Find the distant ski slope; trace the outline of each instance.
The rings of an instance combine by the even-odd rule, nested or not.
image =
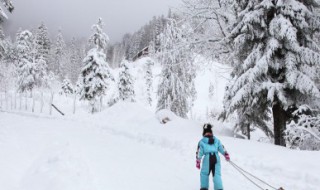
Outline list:
[[[165,125],[160,125],[154,114],[138,104],[128,103],[120,103],[96,115],[78,115],[70,117],[30,117],[30,115],[5,113],[0,112],[0,189],[7,190],[119,190],[127,189],[136,190],[174,190],[199,189],[199,172],[195,167],[195,151],[198,141],[201,137],[201,123],[177,119]],[[217,134],[229,152],[234,162],[277,187],[283,186],[287,190],[318,190],[320,186],[320,152],[307,152],[293,151],[288,149],[267,144],[237,139]],[[222,158],[222,173],[225,190],[256,190],[257,188],[244,179],[244,178]]]

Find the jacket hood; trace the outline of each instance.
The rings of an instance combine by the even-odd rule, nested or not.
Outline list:
[[[214,144],[214,136],[212,135],[206,135],[208,136],[204,136],[202,140],[203,142],[210,145]]]

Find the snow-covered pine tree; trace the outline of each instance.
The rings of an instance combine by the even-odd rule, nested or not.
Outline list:
[[[71,82],[68,78],[67,78],[63,80],[61,88],[62,93],[66,95],[69,95],[74,93],[74,88]]]
[[[87,100],[90,102],[92,110],[90,111],[93,113],[98,111],[97,102],[100,99],[100,108],[102,105],[102,98],[105,94],[108,87],[109,80],[113,78],[109,70],[108,62],[107,64],[106,60],[106,56],[103,50],[105,50],[109,39],[107,35],[102,30],[103,25],[101,17],[97,24],[93,25],[92,29],[93,33],[89,40],[93,47],[87,54],[83,61],[84,66],[81,72],[80,79],[82,84],[81,95],[81,100]]]
[[[129,51],[129,61],[133,61],[133,60],[135,57],[139,52],[141,50],[140,47],[141,34],[142,33],[138,32],[134,34],[131,39]]]
[[[163,66],[162,68],[161,79],[157,93],[159,98],[158,99],[157,110],[168,109],[172,111],[176,114],[181,117],[186,118],[189,110],[191,109],[193,101],[195,97],[195,88],[194,83],[195,73],[195,69],[193,65],[193,60],[192,53],[189,52],[191,48],[185,37],[187,35],[183,32],[184,26],[178,26],[176,20],[170,20],[164,33],[161,37],[160,56],[160,63],[161,61]]]
[[[154,64],[149,58],[146,63],[146,72],[145,76],[146,86],[146,90],[147,100],[149,105],[152,106],[152,101],[153,85],[153,75],[152,68]]]
[[[14,47],[10,40],[7,37],[6,39],[4,33],[2,32],[1,23],[0,26],[0,90],[5,91],[6,91],[15,86],[16,82],[15,72],[16,68],[15,64],[15,58]]]
[[[71,43],[68,49],[68,61],[65,65],[65,75],[69,76],[72,83],[75,84],[78,80],[79,76],[79,72],[80,74],[82,68],[82,64],[81,64],[85,54],[85,51],[82,42],[76,39],[77,38],[72,38]]]
[[[35,36],[35,40],[34,40],[36,52],[35,59],[42,59],[47,62],[48,60],[49,53],[51,48],[51,42],[49,38],[48,30],[44,23],[41,23],[39,27],[37,28]]]
[[[18,90],[21,92],[29,91],[33,89],[35,87],[36,83],[36,68],[32,58],[32,53],[31,53],[33,46],[32,38],[32,34],[30,31],[26,30],[27,31],[23,31],[17,35],[16,44],[18,68],[17,67],[18,83]]]
[[[14,8],[13,4],[11,0],[1,0],[1,1],[6,9],[11,13],[14,9]],[[3,8],[0,6],[0,23],[5,19],[9,18],[8,17],[5,12]]]
[[[48,61],[51,44],[49,37],[48,30],[44,23],[40,23],[42,24],[37,28],[36,33],[34,36],[33,43],[34,43],[32,51],[33,62],[34,62],[36,70],[36,85],[39,87],[48,87]]]
[[[0,61],[4,56],[6,51],[5,42],[6,44],[5,40],[5,37],[2,26],[0,24]]]
[[[314,97],[320,97],[320,93],[314,82],[315,75],[313,71],[316,65],[320,63],[319,47],[314,43],[313,34],[318,31],[320,24],[316,10],[319,8],[319,3],[314,0],[305,1],[291,0],[250,0],[232,2],[237,13],[238,19],[229,37],[235,48],[235,58],[236,64],[233,74],[235,77],[226,94],[225,103],[226,109],[229,114],[236,111],[241,119],[240,123],[246,120],[250,125],[256,124],[268,132],[268,129],[263,127],[270,116],[270,110],[272,110],[274,127],[275,144],[285,146],[284,132],[287,120],[286,109],[291,105],[299,105],[310,102]]]
[[[4,57],[6,49],[7,41],[5,40],[5,36],[3,31],[2,22],[6,19],[8,18],[2,7],[0,5],[0,59],[2,59]],[[8,0],[1,0],[1,1],[6,9],[10,12],[12,12],[14,8],[12,1]]]
[[[64,76],[63,72],[63,67],[66,61],[65,59],[66,57],[66,45],[63,36],[62,31],[59,29],[55,44],[53,46],[53,53],[52,57],[53,57],[51,69],[54,73],[62,79]]]
[[[124,60],[123,60],[120,65],[119,81],[118,85],[119,91],[119,98],[120,100],[134,102],[135,100],[134,83],[133,78],[130,73],[128,65],[128,61]]]
[[[92,26],[92,29],[94,32],[89,39],[90,46],[98,50],[99,51],[106,52],[108,46],[109,40],[109,38],[107,34],[103,32],[103,26],[104,24],[102,18],[99,18],[98,21],[98,23]]]

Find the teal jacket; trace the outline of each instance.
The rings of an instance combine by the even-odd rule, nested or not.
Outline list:
[[[219,139],[214,136],[213,139],[214,141],[212,145],[211,143],[213,142],[209,142],[210,138],[208,137],[203,137],[198,144],[197,159],[202,159],[203,156],[213,153],[215,153],[218,158],[218,154],[216,153],[220,152],[223,156],[225,153],[225,152],[224,148]]]

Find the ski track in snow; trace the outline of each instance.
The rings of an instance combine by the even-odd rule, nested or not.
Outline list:
[[[121,104],[95,116],[79,117],[51,117],[20,113],[0,113],[0,152],[4,155],[0,159],[0,188],[6,190],[100,190],[135,189],[139,190],[148,189],[162,190],[199,189],[199,172],[195,167],[195,151],[197,143],[201,136],[201,128],[196,126],[200,123],[177,119],[165,125],[159,124],[154,115],[134,104]],[[304,152],[294,151],[272,145],[218,136],[231,154],[231,158],[235,163],[277,187],[282,186],[290,190],[317,190],[320,185],[320,164],[316,162],[320,157],[319,152]],[[254,190],[258,189],[246,180],[222,158],[222,172],[225,189]]]

